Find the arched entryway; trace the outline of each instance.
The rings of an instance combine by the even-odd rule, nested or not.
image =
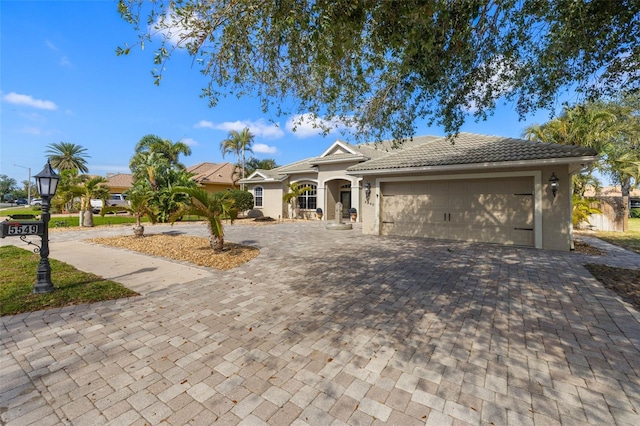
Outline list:
[[[350,179],[334,179],[325,182],[324,188],[325,190],[324,196],[325,216],[326,220],[336,220],[335,207],[338,202],[342,202],[342,217],[346,219],[350,217],[349,212],[350,207],[359,210],[359,198],[358,185],[357,181],[352,182]]]

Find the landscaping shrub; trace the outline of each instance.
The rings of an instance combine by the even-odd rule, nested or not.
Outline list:
[[[234,207],[239,211],[244,211],[252,209],[254,205],[254,201],[253,196],[249,191],[243,190],[232,190],[227,192],[230,198],[234,199]]]

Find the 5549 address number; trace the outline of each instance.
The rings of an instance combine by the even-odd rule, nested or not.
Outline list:
[[[0,222],[0,237],[28,235],[42,235],[44,227],[44,224],[41,222]]]

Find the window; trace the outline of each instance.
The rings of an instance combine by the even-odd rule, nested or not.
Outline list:
[[[256,208],[261,207],[263,207],[263,188],[261,187],[255,187],[254,190],[254,205]]]
[[[315,210],[317,207],[317,186],[312,184],[306,184],[303,186],[310,186],[313,190],[307,191],[298,197],[298,204],[300,209],[307,210]]]

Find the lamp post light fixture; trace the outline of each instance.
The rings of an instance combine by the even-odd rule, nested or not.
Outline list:
[[[55,290],[51,281],[51,270],[48,257],[49,253],[48,228],[48,223],[50,219],[50,215],[49,211],[50,205],[50,200],[55,194],[60,177],[55,173],[48,160],[42,171],[34,176],[42,202],[42,212],[41,216],[44,224],[42,235],[42,243],[40,249],[40,261],[37,270],[37,280],[34,289],[34,293],[38,294],[45,293],[50,293]]]
[[[552,174],[549,180],[553,196],[554,196],[555,199],[558,190],[559,184],[559,180],[553,171]]]

